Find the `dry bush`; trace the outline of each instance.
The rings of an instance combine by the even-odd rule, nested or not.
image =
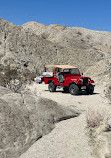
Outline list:
[[[79,35],[82,35],[82,32],[78,31],[77,34],[77,35],[81,36]]]
[[[87,126],[92,128],[102,126],[100,125],[104,125],[107,126],[108,124],[108,122],[110,118],[110,116],[106,110],[98,110],[88,109],[86,112],[86,118]]]
[[[16,68],[11,68],[10,65],[8,65],[3,69],[4,70],[0,72],[0,85],[8,88],[15,92],[18,92],[21,87],[22,87],[23,83],[21,79],[21,78],[20,74]]]
[[[18,74],[17,69],[13,69],[9,66],[11,65],[6,66],[3,70],[3,71],[0,72],[0,85],[5,87],[9,84],[11,80],[16,80],[14,79],[18,78]]]
[[[23,76],[25,81],[29,81],[29,82],[33,81],[36,76],[37,75],[33,72],[29,72],[31,71],[27,69],[23,72],[22,76]]]
[[[43,39],[47,39],[49,37],[49,33],[45,32],[44,31],[41,35],[41,36]]]
[[[108,84],[106,91],[105,92],[106,96],[110,101],[111,103],[111,86],[109,85]]]
[[[93,36],[89,34],[85,37],[88,39],[91,39],[92,37]]]
[[[22,72],[18,71],[17,68],[11,68],[9,64],[8,66],[7,66],[3,69],[4,70],[0,72],[0,85],[8,88],[15,92],[20,92],[20,90],[28,83],[26,82],[30,83],[31,83],[31,82],[34,78],[36,76],[35,73],[31,72],[27,68]]]

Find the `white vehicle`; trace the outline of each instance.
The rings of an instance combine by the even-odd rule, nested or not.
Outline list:
[[[38,77],[34,78],[34,81],[39,84],[41,84],[43,80],[43,76],[36,76]]]
[[[38,76],[35,78],[34,79],[35,82],[39,84],[41,84],[44,79],[44,77],[52,77],[53,76],[53,72],[43,72],[43,75],[42,76]]]

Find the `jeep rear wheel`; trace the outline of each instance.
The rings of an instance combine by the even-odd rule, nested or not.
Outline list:
[[[94,91],[94,86],[92,85],[88,85],[86,89],[86,93],[92,95]]]
[[[77,85],[73,84],[71,84],[69,88],[69,91],[71,95],[78,95],[79,91],[79,87]]]
[[[49,91],[52,92],[56,91],[56,87],[53,82],[50,82],[48,86]]]

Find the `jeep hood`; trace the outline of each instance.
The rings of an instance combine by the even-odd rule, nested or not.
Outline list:
[[[76,76],[67,76],[65,77],[67,81],[68,80],[73,80],[71,81],[75,80],[75,81],[80,79],[89,78],[91,77],[88,77],[78,76],[74,75]]]

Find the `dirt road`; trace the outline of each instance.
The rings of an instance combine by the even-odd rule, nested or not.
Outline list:
[[[79,111],[81,112],[81,116],[67,120],[62,121],[56,124],[56,126],[54,130],[50,133],[39,140],[25,153],[19,158],[81,158],[92,158],[92,150],[89,145],[89,138],[87,134],[86,125],[86,120],[85,116],[86,114],[86,110],[90,108],[97,109],[102,109],[109,110],[108,101],[104,96],[103,89],[100,85],[95,87],[95,92],[93,95],[89,95],[81,94],[77,96],[73,96],[68,93],[64,93],[61,89],[53,93],[50,93],[47,89],[47,85],[41,84],[43,85],[32,84],[34,85],[29,86],[30,89],[39,96],[45,97],[46,98],[51,99],[63,105]]]

